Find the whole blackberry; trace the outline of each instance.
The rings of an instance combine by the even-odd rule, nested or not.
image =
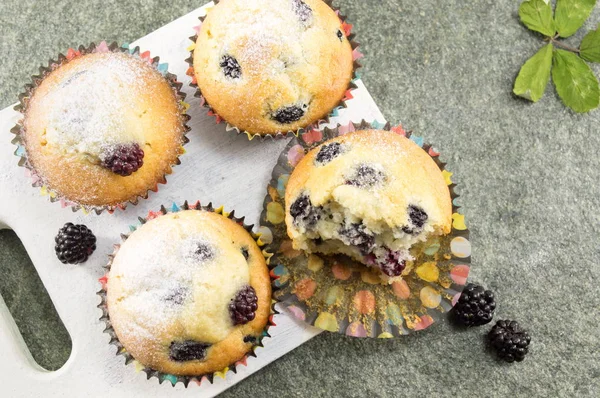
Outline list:
[[[143,162],[144,152],[136,142],[131,144],[120,144],[108,150],[102,162],[103,166],[109,169],[114,173],[123,176],[129,176],[143,166]]]
[[[255,318],[255,313],[258,307],[256,293],[253,287],[248,285],[242,288],[236,295],[234,299],[230,302],[229,307],[230,316],[234,325],[238,325],[245,324],[251,321]]]
[[[488,323],[492,320],[496,306],[494,295],[492,291],[486,290],[481,286],[470,283],[466,286],[454,308],[454,313],[458,321],[465,326],[480,326]]]
[[[297,106],[286,106],[288,107],[283,107],[277,110],[272,116],[273,119],[282,124],[287,124],[300,120],[304,115],[304,110]]]
[[[527,331],[523,330],[516,321],[504,320],[498,320],[488,334],[488,340],[490,344],[496,351],[498,357],[503,360],[510,363],[515,361],[519,362],[523,361],[528,351],[528,347],[530,343],[530,337]]]
[[[55,251],[58,258],[62,263],[76,264],[85,262],[96,248],[96,238],[92,232],[84,225],[75,225],[72,223],[67,223],[59,230],[55,240]]]

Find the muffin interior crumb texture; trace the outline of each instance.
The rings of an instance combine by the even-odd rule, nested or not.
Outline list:
[[[146,61],[127,53],[109,52],[82,55],[64,63],[48,75],[34,91],[25,113],[23,138],[29,161],[47,186],[69,201],[87,205],[114,205],[144,195],[168,174],[180,153],[185,129],[178,98],[168,81]]]
[[[252,345],[242,340],[247,334],[257,338],[265,324],[269,311],[268,298],[262,285],[254,289],[251,273],[258,272],[268,286],[268,272],[260,251],[250,236],[234,222],[216,214],[191,210],[160,217],[147,223],[129,237],[121,246],[112,264],[107,285],[107,301],[112,325],[127,351],[146,366],[173,374],[196,374],[219,370],[239,359]],[[249,260],[244,256],[244,249],[249,255]]]
[[[426,240],[432,236],[450,232],[451,208],[450,195],[441,172],[433,160],[420,148],[409,140],[389,132],[368,131],[350,134],[327,142],[309,152],[295,169],[290,178],[286,192],[288,234],[293,240],[294,246],[303,250],[328,254],[345,254],[365,264],[379,269],[383,280],[392,281],[401,276],[409,261],[414,260],[409,251],[415,244]]]
[[[210,105],[226,120],[241,129],[256,133],[270,133],[293,130],[307,125],[327,115],[332,108],[339,103],[348,87],[352,74],[353,62],[351,45],[342,30],[342,23],[333,10],[320,0],[224,0],[210,10],[200,30],[194,53],[194,68],[198,85]]]

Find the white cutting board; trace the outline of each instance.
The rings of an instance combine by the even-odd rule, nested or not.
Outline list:
[[[188,97],[191,131],[181,165],[176,166],[166,185],[160,185],[158,193],[150,192],[150,198],[113,214],[104,213],[100,215],[75,213],[41,196],[39,188],[33,188],[24,168],[17,165],[19,158],[13,154],[16,148],[11,142],[13,135],[9,132],[21,115],[10,107],[0,111],[0,228],[12,228],[21,240],[71,337],[73,345],[70,358],[60,370],[53,372],[45,371],[34,362],[3,300],[0,298],[0,386],[3,397],[106,396],[115,397],[214,396],[248,376],[318,334],[319,330],[301,323],[284,313],[274,316],[276,326],[269,329],[272,338],[263,339],[264,347],[256,350],[257,358],[249,357],[247,367],[239,366],[236,374],[228,372],[225,379],[215,377],[214,384],[205,381],[199,386],[191,383],[187,389],[179,382],[174,388],[168,381],[160,385],[155,377],[147,381],[145,372],[136,372],[133,365],[124,365],[124,357],[115,355],[116,348],[108,344],[109,336],[103,333],[104,323],[99,321],[101,310],[96,307],[101,300],[95,293],[101,288],[98,280],[103,274],[113,244],[120,242],[119,234],[128,232],[128,225],[137,223],[137,216],[145,216],[149,210],[158,210],[161,205],[200,200],[202,204],[224,205],[226,210],[235,209],[237,216],[246,216],[246,222],[258,225],[263,201],[273,166],[289,139],[248,141],[247,136],[225,131],[225,124],[217,125],[193,96],[194,90],[189,86],[190,78],[186,75],[189,40],[199,22],[198,17],[204,14],[204,6],[170,23],[133,43],[169,64],[169,71],[177,75]],[[61,226],[68,221],[86,224],[98,238],[97,250],[84,265],[64,265],[57,260],[54,251],[54,237]],[[361,120],[386,122],[364,86],[359,79],[353,98],[332,122],[346,123]]]

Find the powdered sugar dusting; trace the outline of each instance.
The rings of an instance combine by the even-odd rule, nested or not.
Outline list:
[[[131,99],[149,89],[151,82],[160,78],[159,73],[155,71],[144,61],[127,54],[111,53],[87,55],[71,61],[67,77],[53,86],[45,101],[49,108],[49,120],[46,132],[46,139],[48,144],[57,146],[67,153],[81,153],[89,156],[95,161],[101,160],[105,151],[115,144],[136,142],[143,143],[143,134],[128,125],[124,116],[134,111],[133,101]]]
[[[290,89],[295,91],[298,97],[311,97],[302,91],[302,86],[293,72],[287,69],[291,66],[304,66],[311,65],[315,80],[319,79],[319,72],[314,68],[319,61],[309,59],[307,47],[312,46],[311,31],[321,31],[324,36],[335,36],[335,32],[329,32],[323,23],[315,23],[312,9],[306,2],[299,0],[234,0],[222,5],[228,7],[227,24],[216,21],[208,38],[208,47],[219,48],[219,58],[225,55],[233,56],[238,60],[242,68],[242,75],[258,75],[266,82],[271,78],[279,78],[287,73],[290,83]],[[224,85],[221,89],[234,92],[235,86]],[[225,18],[224,14],[218,18]]]
[[[120,314],[127,314],[127,321],[115,325],[116,330],[137,336],[152,335],[156,336],[162,332],[179,335],[165,338],[186,337],[207,343],[215,343],[226,337],[233,327],[228,310],[228,304],[238,291],[249,282],[249,270],[241,251],[233,245],[226,233],[202,223],[201,218],[181,212],[151,220],[131,235],[118,251],[111,268],[108,285],[109,303],[115,302]]]

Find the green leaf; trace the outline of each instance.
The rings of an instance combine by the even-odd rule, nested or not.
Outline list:
[[[589,32],[583,39],[580,46],[580,56],[584,59],[591,62],[600,62],[600,25],[595,31]]]
[[[588,64],[575,54],[571,52],[563,50],[555,50],[553,58],[552,77],[558,94],[565,105],[577,112],[582,113],[590,111],[598,106],[600,99],[600,92],[599,83]]]
[[[556,30],[552,14],[552,9],[549,3],[543,0],[526,0],[519,6],[519,15],[522,22],[530,29],[541,33],[547,36],[554,36]]]
[[[515,82],[513,90],[514,94],[527,99],[536,103],[542,97],[549,80],[552,62],[553,50],[553,46],[550,42],[549,44],[540,49],[537,53],[527,60],[520,70]]]
[[[566,38],[574,34],[584,23],[589,16],[596,3],[596,0],[557,0],[557,3],[555,13],[555,25],[560,37]]]

